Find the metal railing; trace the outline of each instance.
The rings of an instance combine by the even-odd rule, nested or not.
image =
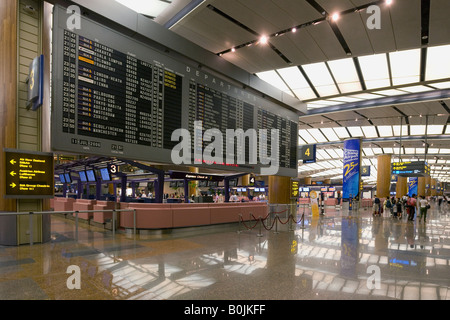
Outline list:
[[[117,212],[133,212],[133,234],[136,235],[136,209],[112,209],[110,210],[85,210],[63,211],[42,211],[36,212],[32,211],[28,212],[0,212],[0,216],[24,216],[29,215],[29,227],[30,245],[33,245],[33,215],[58,214],[75,214],[75,240],[78,241],[78,226],[79,222],[78,213],[97,213],[101,212],[105,213],[110,212],[112,213],[112,234],[114,238],[115,236]]]

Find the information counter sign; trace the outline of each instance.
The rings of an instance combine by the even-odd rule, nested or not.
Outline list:
[[[6,187],[5,198],[22,198],[37,199],[50,198],[54,196],[54,176],[53,153],[30,152],[10,149],[4,149],[5,169],[6,167],[5,176]]]

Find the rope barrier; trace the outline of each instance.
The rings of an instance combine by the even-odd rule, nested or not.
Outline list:
[[[250,215],[252,219],[249,221],[256,221],[256,222],[253,226],[249,227],[245,222],[242,216],[242,214],[239,215],[239,222],[243,222],[242,223],[247,230],[251,230],[257,227],[258,223],[261,223],[264,228],[268,231],[272,230],[277,220],[278,221],[283,225],[288,223],[292,220],[293,223],[298,224],[304,221],[304,213],[299,220],[295,220],[294,216],[289,216],[287,220],[283,222],[278,215],[279,213],[283,213],[287,211],[287,209],[285,210],[275,214],[277,215],[276,216],[273,220],[271,226],[270,223],[266,225],[263,221],[267,220],[270,215],[269,213],[265,218],[260,217],[256,218],[251,212]]]

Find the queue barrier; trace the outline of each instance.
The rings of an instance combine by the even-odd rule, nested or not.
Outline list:
[[[265,230],[270,231],[275,227],[274,233],[278,235],[278,222],[284,225],[290,222],[297,224],[302,224],[300,228],[304,229],[305,215],[304,210],[299,220],[295,220],[294,215],[288,215],[287,219],[283,222],[280,217],[280,215],[289,211],[289,207],[288,209],[277,212],[271,212],[263,218],[261,216],[257,218],[251,213],[250,215],[252,219],[251,221],[256,221],[254,225],[248,226],[243,218],[242,214],[239,214],[239,226],[238,233],[241,233],[241,224],[248,230],[254,229],[259,225],[259,233],[257,234],[258,238],[263,236],[262,231],[262,226]],[[275,215],[275,218],[272,220],[270,219],[271,215]],[[268,221],[268,224],[264,223],[264,221]],[[288,229],[293,230],[292,227]]]
[[[0,216],[14,216],[29,215],[30,246],[34,245],[33,244],[33,216],[37,214],[38,215],[53,214],[63,214],[65,215],[70,214],[74,215],[75,219],[75,240],[78,241],[78,217],[80,213],[94,214],[97,213],[112,212],[112,232],[113,238],[115,235],[117,212],[133,212],[133,223],[134,221],[133,230],[133,234],[136,235],[136,209],[114,209],[112,210],[92,210],[58,211],[48,211],[32,212],[34,211],[26,212],[4,212],[0,213]]]

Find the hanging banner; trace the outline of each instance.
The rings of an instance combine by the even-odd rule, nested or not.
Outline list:
[[[418,194],[418,177],[410,177],[408,181],[408,195],[411,197]]]
[[[349,199],[350,197],[356,200],[359,200],[360,174],[361,152],[361,139],[350,139],[344,141],[343,180],[343,199]]]

